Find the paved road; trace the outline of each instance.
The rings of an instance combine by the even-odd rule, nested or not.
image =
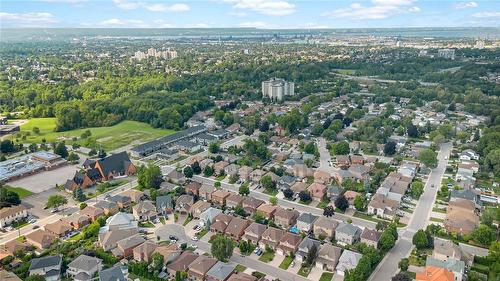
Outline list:
[[[21,228],[20,229],[11,231],[7,233],[0,233],[0,245],[8,242],[17,238],[21,235],[26,235],[34,231],[33,227],[36,225],[41,228],[47,224],[55,222],[64,217],[64,210],[61,210],[61,212],[51,215],[47,217],[41,218],[34,223]],[[124,191],[128,190],[137,185],[137,179],[135,179],[121,186],[100,195],[95,198],[90,199],[85,202],[89,205],[94,205],[97,201],[102,200],[108,195],[113,196]],[[71,208],[76,206],[67,206]]]
[[[398,264],[401,259],[408,256],[411,252],[413,246],[411,241],[414,233],[418,230],[426,227],[428,223],[437,192],[441,184],[441,180],[446,169],[447,160],[451,152],[452,147],[451,143],[446,143],[441,145],[438,155],[438,167],[432,170],[426,183],[423,194],[417,204],[407,228],[400,231],[400,237],[393,248],[387,254],[371,275],[369,279],[370,281],[389,280],[395,275],[398,269]]]
[[[335,172],[339,170],[336,168],[330,165],[329,161],[331,161],[331,157],[330,153],[327,149],[326,146],[326,142],[324,138],[318,138],[318,139],[317,143],[320,156],[320,165],[318,169],[327,172],[331,175]]]

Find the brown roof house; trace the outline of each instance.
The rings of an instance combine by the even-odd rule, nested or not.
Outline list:
[[[113,249],[112,248],[112,252],[115,256],[124,258],[128,258],[132,256],[133,256],[133,249],[138,246],[142,244],[146,241],[142,236],[138,235],[133,235],[133,236],[123,239],[117,242],[117,247]]]
[[[196,219],[200,218],[200,216],[203,212],[211,207],[211,205],[210,203],[205,201],[199,200],[191,206],[190,211],[191,215]]]
[[[144,221],[155,220],[157,216],[156,206],[150,201],[142,201],[132,207],[133,214],[134,218],[138,221]]]
[[[315,175],[312,169],[303,164],[295,164],[293,167],[293,175],[299,178],[304,178]]]
[[[250,223],[249,221],[238,217],[234,217],[229,223],[225,230],[225,234],[230,237],[237,241],[241,240],[240,239],[244,234],[246,229]]]
[[[153,254],[158,253],[163,256],[163,258],[164,264],[168,264],[173,261],[177,259],[176,258],[180,256],[182,252],[178,245],[176,244],[171,244],[163,246],[159,246],[154,250]]]
[[[104,214],[107,215],[112,215],[118,212],[119,210],[119,208],[117,204],[113,202],[103,201],[99,201],[93,206],[104,210]]]
[[[277,248],[277,253],[281,255],[290,255],[295,253],[298,249],[299,244],[302,240],[301,236],[290,232],[286,232],[282,237]]]
[[[158,246],[157,244],[151,241],[147,241],[133,249],[133,257],[135,261],[140,262],[151,262],[151,256]]]
[[[274,217],[274,215],[278,207],[270,204],[262,204],[257,208],[257,212],[267,219],[273,219]]]
[[[208,256],[201,255],[189,265],[188,275],[188,279],[194,281],[203,281],[205,278],[207,273],[217,262],[217,260],[211,257],[206,257]]]
[[[185,195],[181,195],[177,198],[175,208],[176,211],[182,214],[188,214],[192,205],[194,204],[194,199],[192,195],[191,195],[183,194]]]
[[[49,248],[51,244],[57,240],[57,236],[53,234],[50,232],[43,230],[39,229],[25,236],[27,241],[30,244],[38,248],[39,249],[44,249]]]
[[[11,240],[0,247],[0,249],[2,249],[12,256],[16,256],[17,253],[25,251],[30,247],[27,244],[20,242],[16,240]]]
[[[330,240],[335,237],[335,231],[338,225],[338,221],[322,216],[321,216],[317,219],[316,219],[313,225],[313,232],[317,238],[325,238],[329,240]]]
[[[89,224],[90,224],[90,219],[88,216],[76,213],[68,217],[63,218],[62,220],[66,222],[70,225],[75,229],[80,229]]]
[[[223,206],[226,204],[226,200],[231,194],[232,193],[224,190],[216,190],[216,191],[212,193],[212,203],[219,206]]]
[[[326,184],[330,182],[331,178],[330,174],[327,172],[319,170],[318,170],[314,172],[314,181],[319,183]]]
[[[257,278],[251,275],[241,272],[235,272],[226,280],[229,281],[256,281],[257,279]]]
[[[369,246],[373,246],[376,250],[378,248],[378,244],[381,236],[381,233],[375,230],[369,229],[370,228],[366,228],[362,231],[361,236],[361,242],[364,243]]]
[[[259,246],[262,248],[266,248],[266,246],[272,249],[276,249],[278,245],[284,234],[284,231],[280,229],[273,227],[269,227],[262,235],[261,239],[259,242]]]
[[[192,263],[198,258],[198,254],[194,253],[191,251],[184,251],[180,256],[171,263],[167,265],[167,273],[168,273],[170,277],[174,277],[177,271],[178,272],[186,272],[187,274],[190,264]]]
[[[479,217],[475,211],[475,204],[471,201],[466,199],[458,198],[457,199],[450,201],[447,209],[446,218],[443,224],[446,230],[451,233],[458,233],[462,235],[471,234],[474,229],[479,225]]]
[[[322,184],[318,182],[314,182],[316,183],[313,183],[307,188],[310,193],[311,197],[315,200],[321,201],[325,196],[326,194],[327,189],[326,185]]]
[[[121,195],[130,198],[130,200],[132,203],[136,203],[141,201],[144,197],[145,196],[143,192],[135,189],[130,189],[119,194]]]
[[[186,179],[185,175],[182,173],[176,170],[172,170],[168,175],[167,173],[167,177],[170,182],[177,184],[181,184],[181,185],[185,183]]]
[[[259,223],[253,222],[245,229],[245,232],[242,238],[254,244],[255,245],[257,245],[261,238],[263,233],[267,230],[267,226]]]
[[[201,188],[202,184],[198,182],[194,181],[190,181],[185,187],[185,190],[187,194],[196,195],[198,196],[199,194],[199,189]]]
[[[72,226],[67,222],[65,221],[59,220],[55,222],[47,224],[44,227],[45,230],[59,237],[63,237],[69,235],[73,230]]]
[[[263,204],[265,202],[262,200],[251,197],[245,197],[244,201],[242,202],[242,206],[246,213],[251,216],[252,215],[256,212],[257,208]]]
[[[217,233],[222,234],[224,233],[227,227],[231,221],[234,217],[221,213],[222,214],[218,214],[214,219],[214,220],[210,226],[210,231],[213,232]]]
[[[245,197],[235,193],[231,193],[226,199],[226,207],[229,208],[234,208],[239,205],[243,205],[242,204],[245,199]]]
[[[278,225],[282,227],[287,228],[292,226],[296,224],[296,221],[299,215],[299,212],[295,210],[288,209],[284,209],[280,207],[279,206],[274,215],[274,222]]]
[[[299,193],[307,189],[308,184],[304,182],[296,182],[289,188],[295,193]]]
[[[90,206],[86,206],[82,211],[81,209],[80,214],[87,216],[91,221],[95,221],[98,217],[102,216],[106,213],[105,212],[103,209],[92,206],[88,205]]]
[[[225,169],[229,164],[229,163],[224,161],[220,161],[216,163],[213,166],[214,171],[216,175],[220,175],[225,173]]]
[[[341,255],[342,251],[342,249],[331,244],[327,243],[326,243],[321,246],[321,247],[318,252],[318,255],[316,259],[316,264],[315,262],[316,267],[323,269],[323,270],[334,271],[337,265]]]
[[[367,213],[371,215],[376,215],[383,218],[390,219],[394,218],[399,207],[399,202],[388,198],[382,194],[376,193],[372,198],[372,199],[368,205]]]
[[[243,166],[239,169],[238,173],[240,177],[241,180],[246,181],[250,179],[250,175],[253,169],[251,167],[247,166]]]
[[[211,201],[212,200],[212,196],[211,196],[214,191],[216,191],[216,189],[213,185],[203,184],[202,185],[199,190],[199,198],[207,201]]]

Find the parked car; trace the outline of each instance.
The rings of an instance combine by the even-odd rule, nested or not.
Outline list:
[[[199,240],[197,236],[193,236],[191,239],[194,241],[198,241]]]

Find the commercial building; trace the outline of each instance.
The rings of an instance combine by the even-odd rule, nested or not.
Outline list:
[[[277,78],[272,78],[269,80],[262,82],[262,90],[263,98],[268,98],[274,101],[279,101],[283,100],[284,96],[289,96],[287,95],[294,96],[294,82],[288,82],[283,79]]]

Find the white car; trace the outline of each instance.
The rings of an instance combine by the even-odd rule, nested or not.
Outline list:
[[[193,236],[191,239],[194,241],[198,241],[200,239],[196,236]]]

